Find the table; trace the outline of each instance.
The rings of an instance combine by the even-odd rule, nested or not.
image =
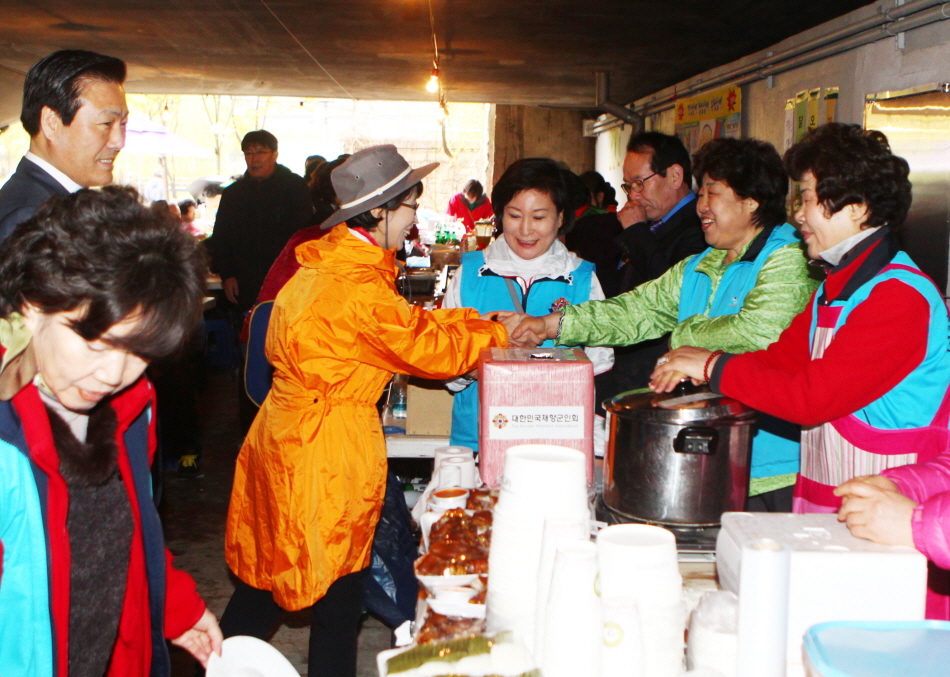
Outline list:
[[[450,445],[448,436],[428,435],[385,434],[387,457],[392,458],[434,458],[435,450],[440,447]],[[395,419],[390,416],[387,409],[381,420],[382,426],[393,426],[406,427],[407,419]]]

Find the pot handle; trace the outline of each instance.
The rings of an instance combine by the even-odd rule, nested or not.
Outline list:
[[[678,453],[695,454],[703,454],[710,455],[715,453],[718,441],[718,431],[709,427],[688,427],[681,430],[674,439],[673,444],[674,451]]]

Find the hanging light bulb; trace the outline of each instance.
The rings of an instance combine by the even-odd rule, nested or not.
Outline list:
[[[437,65],[433,67],[431,73],[430,78],[426,85],[426,91],[433,94],[439,92],[439,69]]]

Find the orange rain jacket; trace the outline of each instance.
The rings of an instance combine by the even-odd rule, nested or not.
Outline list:
[[[471,308],[428,311],[412,306],[397,294],[395,254],[357,238],[342,223],[321,239],[302,243],[295,252],[302,267],[277,296],[266,339],[266,353],[275,370],[272,388],[250,430],[238,458],[227,523],[226,558],[231,570],[243,581],[256,588],[271,591],[280,607],[295,611],[315,604],[338,577],[366,568],[384,494],[387,464],[385,442],[375,404],[394,372],[434,379],[451,378],[475,368],[480,349],[508,344],[503,325],[484,321]]]

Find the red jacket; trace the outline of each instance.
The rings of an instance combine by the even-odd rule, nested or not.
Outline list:
[[[476,221],[491,218],[494,214],[491,203],[487,196],[484,197],[484,202],[478,205],[474,210],[470,210],[469,206],[464,194],[459,193],[450,200],[447,210],[448,214],[455,217],[464,223],[467,231],[473,231]]]
[[[914,289],[896,279],[878,284],[865,301],[855,308],[825,351],[822,359],[811,360],[810,337],[813,303],[809,304],[771,346],[764,350],[732,356],[722,365],[717,364],[711,386],[716,390],[761,411],[801,425],[818,425],[853,413],[888,393],[922,362],[926,353],[930,320],[930,308],[926,299]],[[825,282],[828,297],[834,299],[871,251],[873,246],[843,269],[830,275]]]
[[[173,567],[171,554],[164,545],[158,514],[152,500],[149,468],[156,448],[155,423],[155,395],[153,386],[144,377],[112,400],[117,416],[118,468],[128,493],[134,526],[125,594],[116,643],[108,674],[113,677],[168,675],[170,665],[164,638],[176,638],[195,625],[205,610],[205,604],[197,594],[194,579]],[[68,489],[59,471],[59,458],[54,446],[48,416],[35,385],[30,383],[0,408],[3,424],[14,429],[21,426],[26,446],[20,449],[34,463],[38,494],[44,507],[46,549],[48,556],[51,618],[56,677],[67,677],[69,648],[70,546],[67,530]],[[7,551],[15,544],[5,543]]]

